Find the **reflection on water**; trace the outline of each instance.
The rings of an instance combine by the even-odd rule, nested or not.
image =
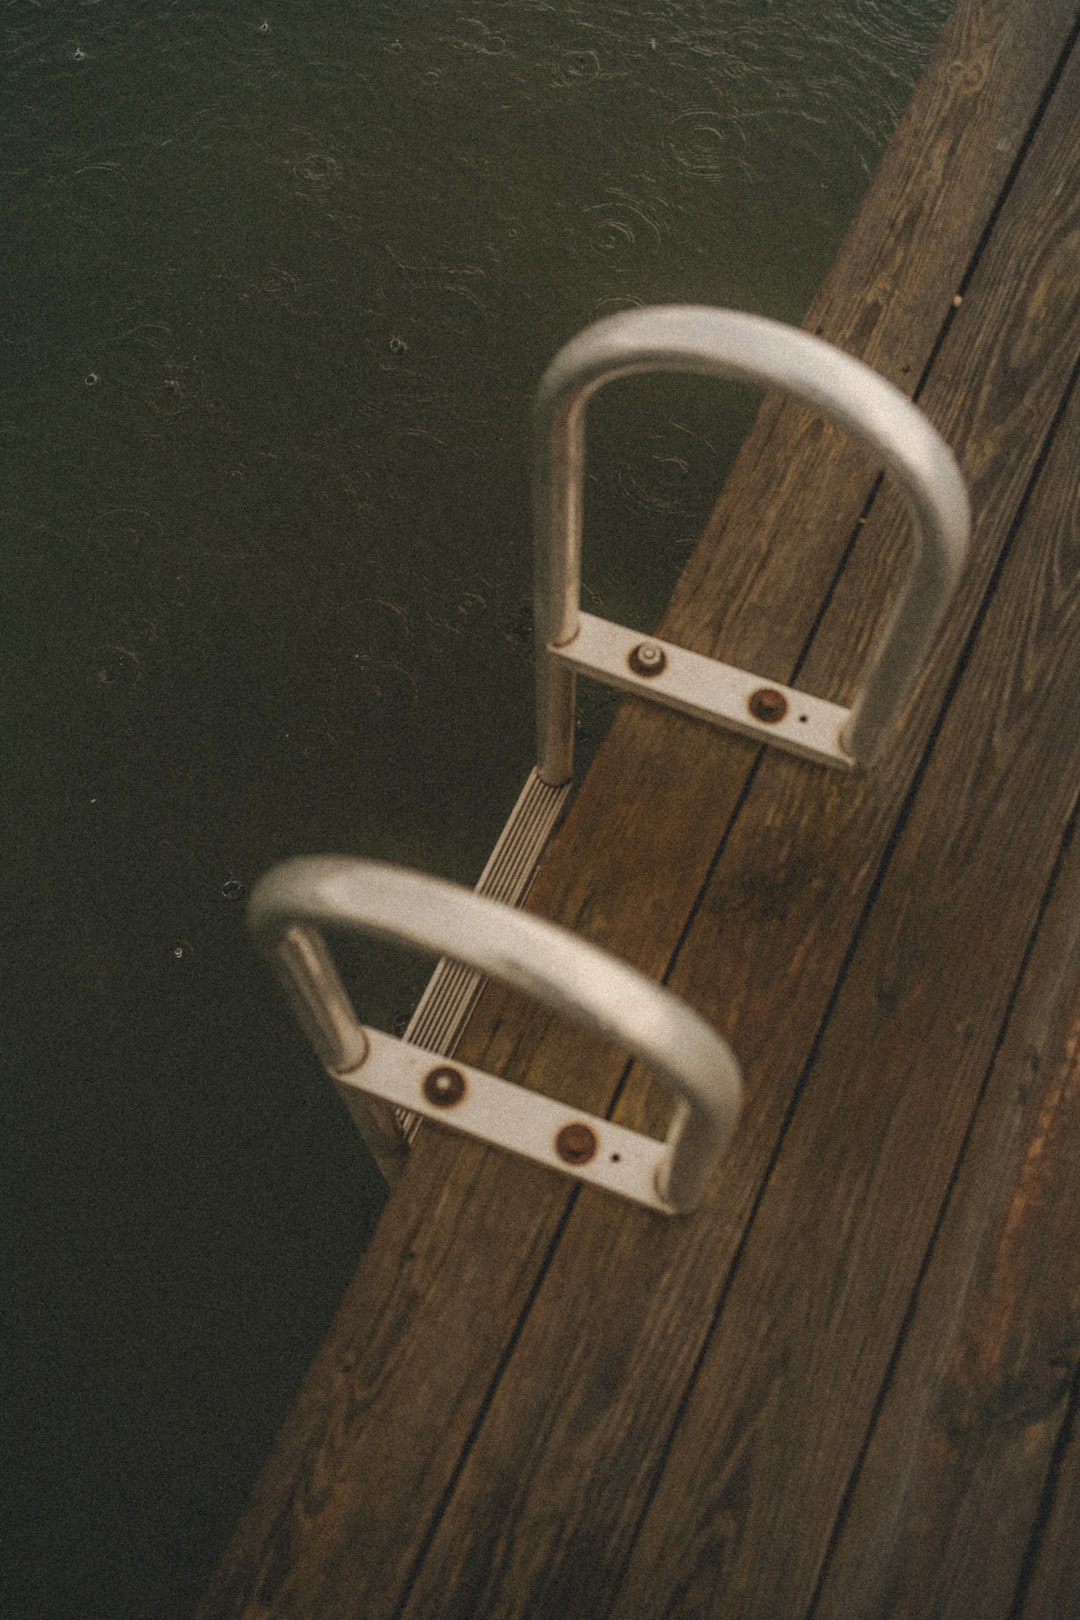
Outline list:
[[[8,10],[4,52],[8,218],[14,306],[7,387],[6,641],[16,674],[7,776],[14,831],[0,896],[12,937],[5,1136],[16,1240],[1,1352],[15,1390],[12,1571],[2,1589],[8,1615],[183,1614],[190,1608],[374,1219],[380,1195],[361,1151],[246,942],[237,891],[283,854],[358,851],[473,880],[530,764],[528,419],[531,390],[554,349],[592,318],[630,304],[680,299],[730,304],[796,321],[823,272],[947,8],[946,0],[696,0],[629,8],[612,0],[353,6],[310,0],[286,9],[40,5]],[[592,416],[585,592],[592,610],[648,629],[668,596],[754,404],[737,392],[659,377],[608,389]],[[364,1015],[389,1025],[410,1007],[427,969],[374,952],[357,960]],[[613,696],[587,688],[584,754],[609,723]]]

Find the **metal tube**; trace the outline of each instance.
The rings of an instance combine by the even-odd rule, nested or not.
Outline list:
[[[250,928],[269,957],[291,974],[301,965],[297,985],[308,1028],[318,1033],[324,1052],[328,1027],[347,1048],[350,1032],[341,1030],[337,975],[308,971],[306,958],[280,950],[282,939],[310,937],[310,931],[330,927],[361,931],[458,960],[531,995],[580,1024],[617,1041],[668,1083],[681,1101],[657,1173],[657,1200],[670,1210],[687,1210],[698,1202],[736,1123],[741,1103],[741,1073],[730,1048],[708,1024],[670,992],[596,946],[547,921],[430,876],[374,862],[332,856],[289,860],[265,875],[253,889],[249,909]],[[473,1070],[474,1078],[499,1087],[502,1114],[533,1094]],[[347,1076],[351,1084],[365,1086],[363,1065]],[[461,1128],[486,1136],[482,1122]],[[353,1031],[367,1043],[367,1036],[353,1018]],[[318,1000],[325,987],[329,1004],[321,1008]]]
[[[273,963],[299,1020],[325,1067],[334,1074],[346,1073],[361,1065],[367,1056],[368,1044],[362,1028],[357,1022],[351,1002],[324,941],[319,933],[311,928],[293,925],[282,930],[274,944]]]
[[[689,305],[655,307],[616,314],[590,326],[559,351],[540,382],[535,408],[535,599],[539,773],[551,784],[567,781],[573,769],[573,678],[557,667],[548,648],[566,646],[575,636],[579,613],[585,408],[590,397],[607,382],[636,373],[659,371],[698,373],[775,388],[807,405],[870,446],[897,480],[912,519],[916,546],[907,582],[862,683],[843,739],[855,763],[868,764],[910,691],[960,575],[967,548],[970,516],[966,490],[950,451],[920,411],[898,389],[861,362],[800,329],[744,312]]]

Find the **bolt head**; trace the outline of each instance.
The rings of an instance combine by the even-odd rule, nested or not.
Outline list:
[[[663,649],[653,642],[642,642],[633,648],[628,657],[629,666],[634,673],[644,677],[657,676],[666,668],[667,658]]]
[[[422,1084],[422,1092],[428,1103],[439,1108],[450,1108],[459,1103],[465,1095],[466,1089],[465,1077],[454,1066],[442,1065],[431,1070],[425,1077]]]
[[[556,1152],[567,1164],[578,1165],[589,1162],[596,1154],[598,1147],[597,1135],[592,1128],[583,1122],[574,1122],[563,1127],[557,1135],[555,1143]]]
[[[754,718],[763,724],[775,724],[783,720],[788,711],[788,700],[782,692],[772,688],[759,688],[751,694],[748,700],[749,711]]]

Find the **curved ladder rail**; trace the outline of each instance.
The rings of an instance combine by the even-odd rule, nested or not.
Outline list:
[[[799,329],[740,312],[697,306],[669,306],[629,312],[595,323],[561,349],[541,381],[536,408],[536,662],[539,755],[474,891],[511,907],[523,903],[543,850],[563,811],[571,786],[575,673],[581,672],[816,759],[846,767],[868,764],[910,690],[955,585],[966,551],[970,515],[966,492],[950,453],[919,411],[899,391],[861,363]],[[649,370],[688,371],[775,386],[808,404],[876,449],[902,486],[914,522],[916,549],[909,577],[851,711],[655,639],[643,641],[636,633],[579,611],[584,408],[595,390],[615,378]],[[451,1053],[484,983],[483,965],[461,953],[441,959],[405,1030],[405,1046],[440,1054]],[[344,1083],[341,1088],[356,1123],[388,1181],[396,1179],[425,1109],[411,1102],[381,1102]],[[300,928],[309,968],[325,987],[340,982],[318,934]],[[359,1029],[346,1001],[330,1001],[344,1016],[343,1031]]]
[[[575,675],[581,673],[826,763],[848,768],[869,765],[912,688],[959,577],[967,549],[970,517],[966,488],[947,445],[904,394],[866,365],[805,331],[758,316],[719,308],[674,305],[640,309],[604,318],[582,331],[558,353],[541,381],[536,404],[535,506],[538,768],[542,780],[561,785],[572,775]],[[900,484],[914,526],[915,549],[909,575],[850,710],[677,647],[579,611],[585,406],[601,385],[623,376],[651,371],[689,372],[765,385],[790,395],[871,446]]]
[[[729,1047],[699,1016],[668,991],[596,946],[543,919],[514,910],[452,883],[400,868],[358,859],[320,857],[289,860],[269,871],[252,889],[249,924],[280,977],[329,1074],[346,1096],[355,1090],[444,1123],[668,1214],[695,1207],[735,1127],[741,1100],[741,1071]],[[567,1017],[620,1043],[668,1083],[679,1099],[666,1142],[656,1141],[464,1064],[455,1064],[359,1023],[321,933],[322,927],[361,931],[452,957],[541,1000]]]

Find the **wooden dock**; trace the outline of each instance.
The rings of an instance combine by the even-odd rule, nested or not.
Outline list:
[[[673,988],[727,1036],[745,1067],[748,1105],[725,1165],[697,1213],[670,1221],[474,1143],[425,1127],[201,1611],[203,1619],[390,1620],[929,1617],[1049,1620],[1080,1614],[1080,1178],[1080,841],[1073,839],[1080,774],[1080,402],[1073,393],[1080,336],[1080,72],[1076,0],[961,0],[805,324],[872,365],[914,397],[956,452],[974,500],[973,557],[940,643],[902,726],[871,773],[851,778],[628,699],[540,869],[529,907],[601,943]],[[659,631],[668,639],[846,702],[907,553],[901,506],[850,442],[798,409],[767,399]],[[657,1096],[622,1060],[508,991],[487,990],[459,1055],[626,1123],[656,1129]]]

